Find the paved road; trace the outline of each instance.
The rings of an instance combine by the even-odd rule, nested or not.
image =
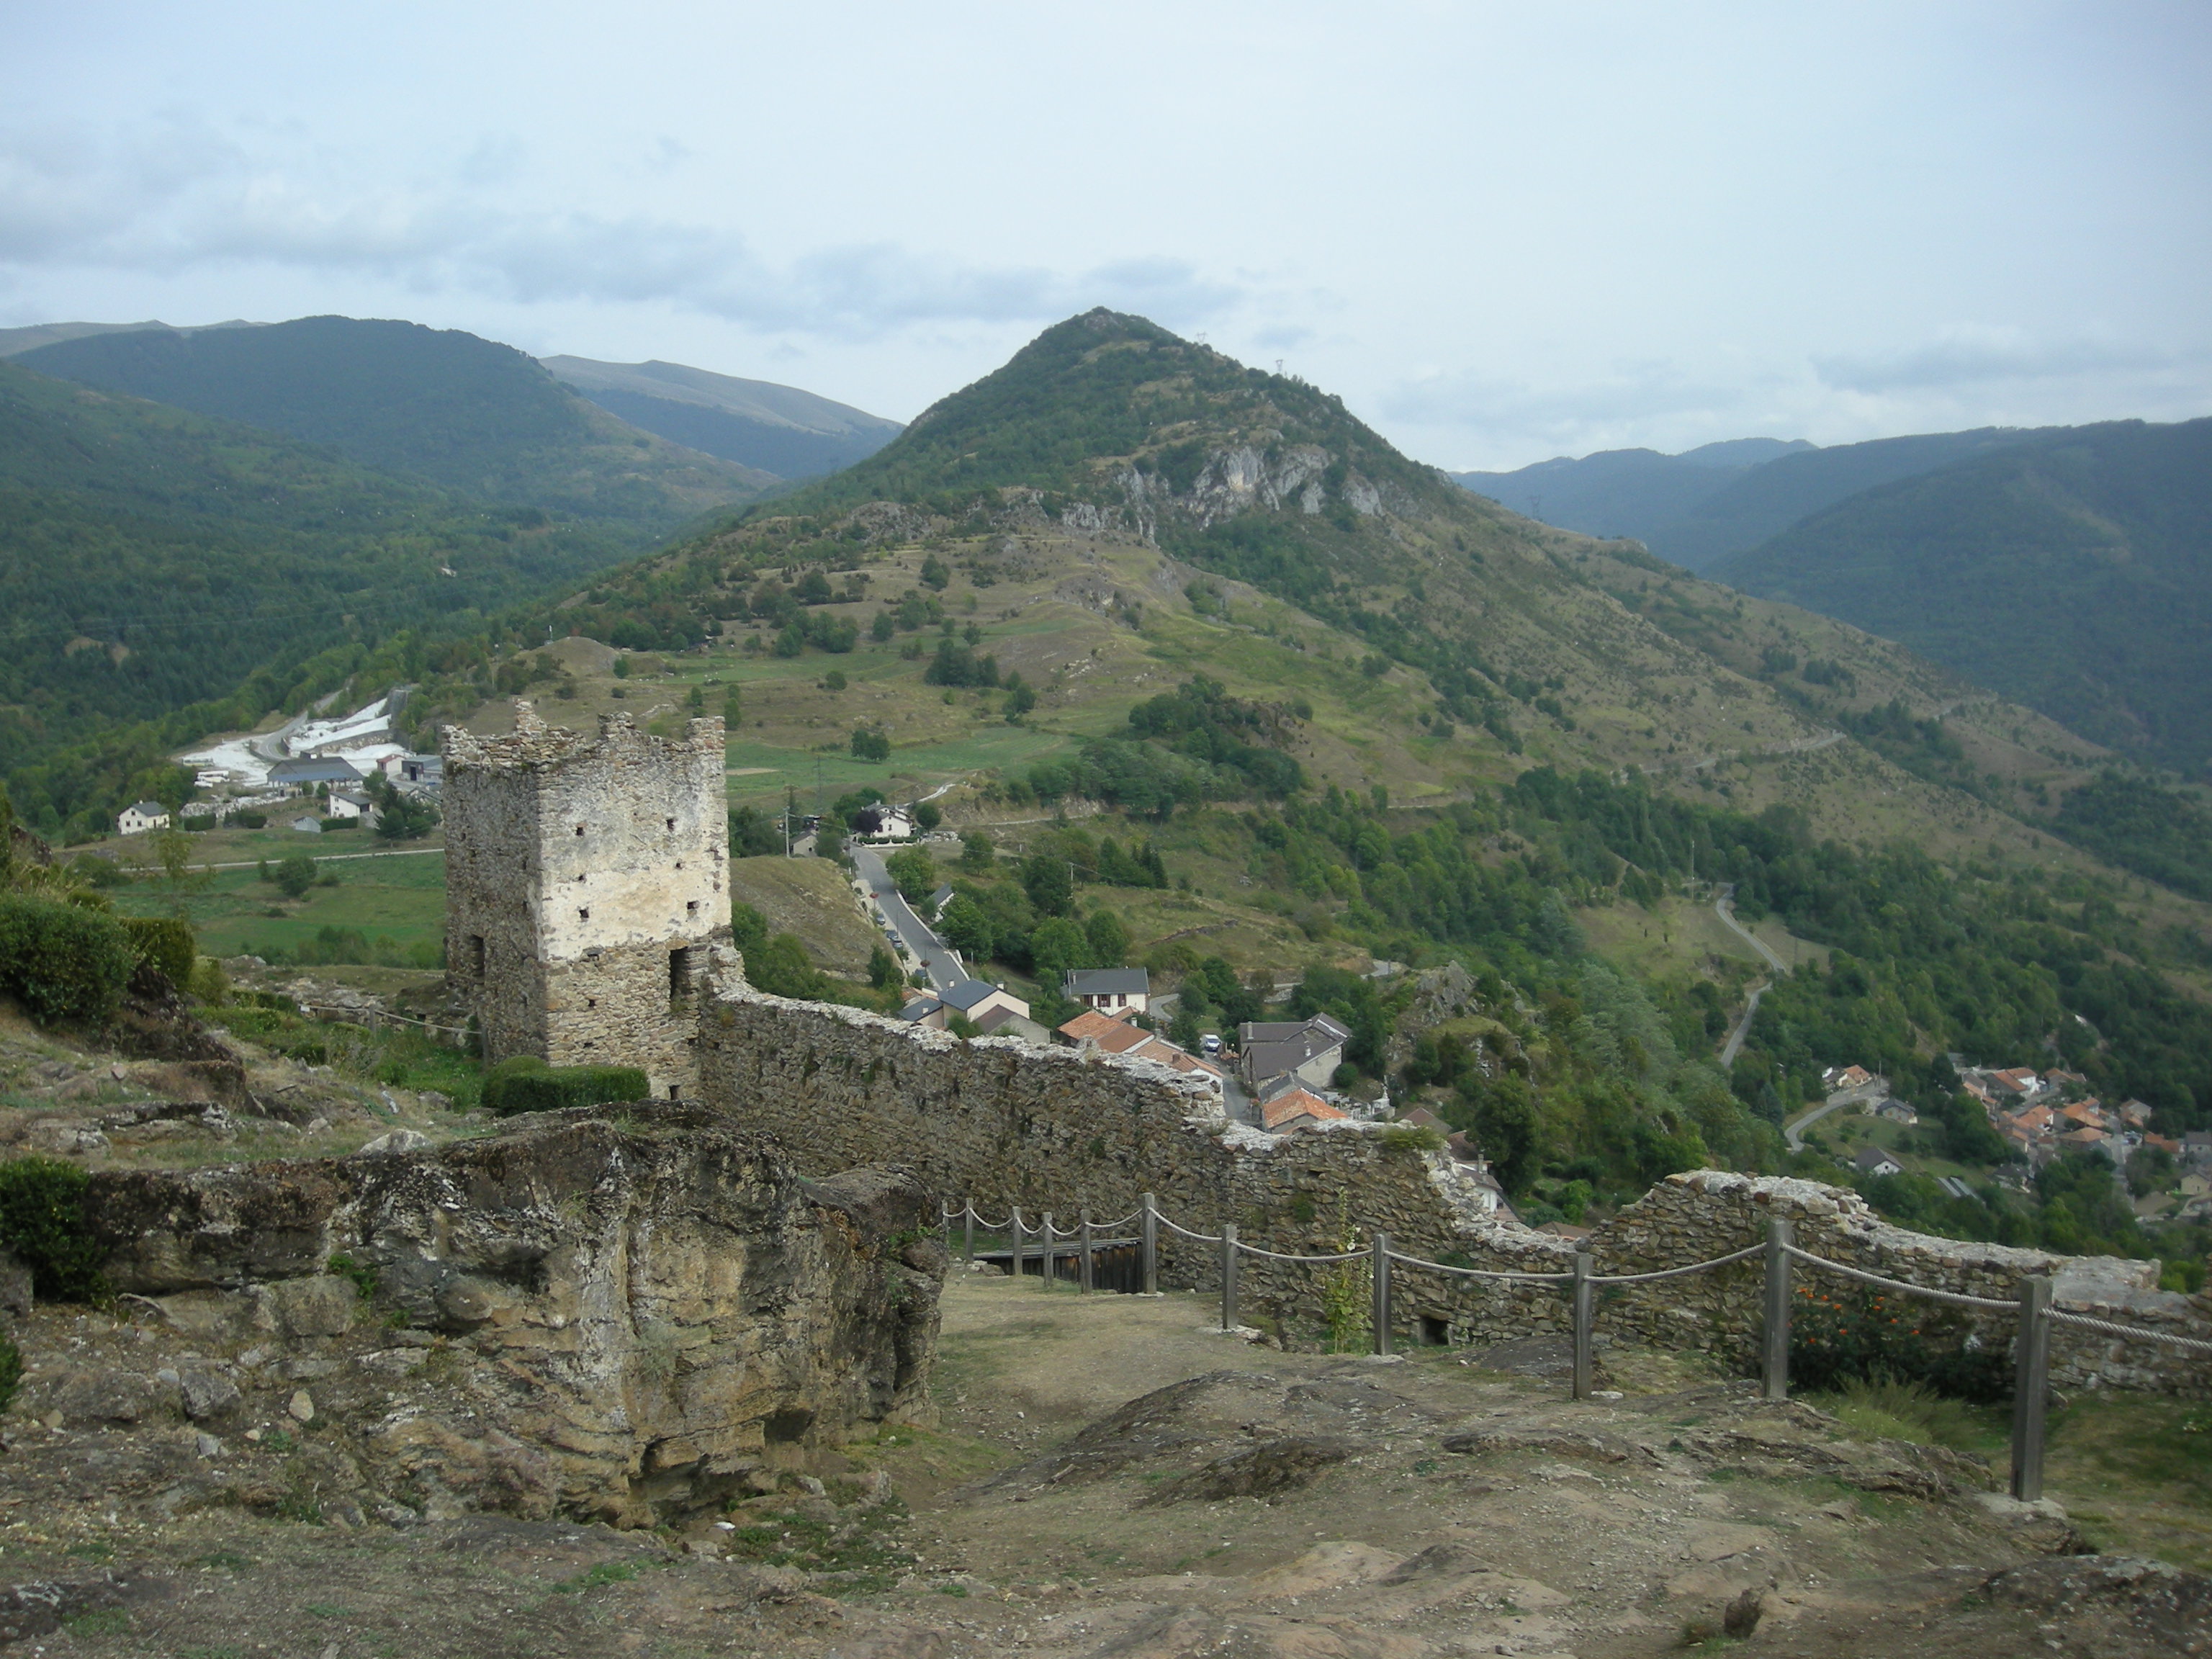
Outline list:
[[[892,929],[928,971],[933,988],[941,992],[970,977],[949,946],[911,910],[888,872],[879,849],[852,844],[848,847],[856,869]]]
[[[1789,971],[1777,955],[1759,939],[1738,923],[1732,914],[1734,884],[1724,884],[1715,902],[1715,912],[1723,924],[1747,943],[1777,973]],[[1723,1047],[1719,1062],[1723,1070],[1732,1066],[1747,1036],[1761,998],[1771,983],[1765,981],[1751,990],[1746,1010]]]
[[[442,855],[446,850],[443,847],[401,849],[349,854],[327,854],[316,852],[312,844],[304,844],[289,850],[309,854],[318,863],[409,856]],[[277,863],[291,853],[286,852],[275,858],[245,861],[210,863],[190,866],[201,871],[256,868],[262,863]]]
[[[1784,1127],[1786,1144],[1791,1152],[1803,1151],[1802,1134],[1822,1118],[1843,1106],[1862,1103],[1869,1098],[1877,1097],[1881,1091],[1878,1088],[1870,1085],[1832,1095],[1824,1103]]]

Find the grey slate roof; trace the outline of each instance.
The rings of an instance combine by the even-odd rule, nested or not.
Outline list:
[[[350,763],[340,757],[295,757],[276,762],[269,769],[269,779],[271,783],[361,782],[364,775]]]
[[[1341,1024],[1326,1014],[1317,1014],[1303,1022],[1248,1022],[1239,1026],[1239,1042],[1248,1077],[1260,1084],[1290,1073],[1347,1042],[1350,1033]]]
[[[965,1012],[992,995],[1000,993],[1001,988],[985,981],[971,978],[959,983],[939,994],[941,1000],[949,1007]]]
[[[1146,968],[1123,968],[1065,970],[1064,994],[1073,999],[1089,995],[1149,995],[1149,975]]]

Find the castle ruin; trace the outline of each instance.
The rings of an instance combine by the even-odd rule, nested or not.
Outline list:
[[[449,726],[441,738],[447,848],[446,942],[449,975],[472,1005],[488,1061],[532,1054],[556,1066],[624,1065],[644,1069],[655,1097],[680,1098],[696,1092],[698,1011],[711,947],[729,941],[730,911],[723,722],[718,716],[690,720],[683,736],[666,739],[640,732],[628,714],[602,716],[598,737],[549,726],[520,702],[514,732],[483,738]]]

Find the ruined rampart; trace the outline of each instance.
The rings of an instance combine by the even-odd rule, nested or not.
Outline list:
[[[1464,1267],[1543,1273],[1568,1271],[1575,1248],[1561,1238],[1494,1218],[1456,1165],[1391,1130],[1350,1122],[1277,1138],[1225,1121],[1208,1093],[1163,1066],[993,1039],[967,1040],[841,1007],[764,997],[726,979],[706,1008],[699,1039],[703,1101],[783,1141],[801,1169],[829,1170],[865,1163],[902,1164],[935,1193],[1000,1216],[1012,1202],[1070,1225],[1085,1206],[1101,1221],[1127,1215],[1149,1189],[1168,1216],[1202,1231],[1233,1220],[1246,1243],[1286,1254],[1322,1254],[1380,1229],[1402,1253]],[[1721,1256],[1762,1239],[1769,1216],[1788,1215],[1807,1250],[1910,1283],[2007,1299],[2028,1274],[2054,1274],[2062,1306],[2196,1337],[2212,1337],[2212,1300],[2157,1291],[2154,1263],[2081,1258],[1930,1237],[1883,1224],[1855,1194],[1815,1182],[1705,1170],[1670,1177],[1596,1231],[1589,1243],[1599,1273],[1636,1273]],[[1759,1269],[1755,1261],[1712,1273],[1609,1290],[1601,1297],[1597,1328],[1614,1339],[1748,1358],[1759,1326]],[[1563,1293],[1549,1285],[1464,1279],[1402,1267],[1395,1290],[1407,1329],[1486,1342],[1568,1328]],[[2212,1364],[2198,1356],[2061,1327],[2053,1333],[2054,1374],[2063,1382],[2212,1394]],[[1310,1326],[1327,1270],[1246,1261],[1243,1305]],[[1214,1251],[1169,1234],[1162,1240],[1164,1282],[1194,1287],[1218,1282]],[[2009,1345],[2009,1315],[1971,1315],[1982,1340]]]
[[[862,1427],[925,1404],[942,1258],[922,1234],[929,1201],[909,1177],[864,1169],[803,1180],[774,1144],[694,1103],[647,1103],[529,1117],[496,1135],[416,1152],[168,1171],[99,1171],[90,1194],[111,1284],[137,1318],[152,1319],[195,1351],[164,1377],[172,1407],[216,1430],[280,1413],[309,1425],[289,1501],[401,1519],[484,1509],[647,1522],[758,1489]],[[84,1415],[65,1376],[33,1402]],[[231,1478],[213,1464],[191,1478],[203,1487]]]

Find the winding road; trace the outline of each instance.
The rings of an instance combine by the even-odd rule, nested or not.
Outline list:
[[[1715,913],[1724,925],[1753,948],[1759,957],[1778,974],[1790,971],[1776,953],[1736,921],[1731,911],[1735,884],[1724,884],[1715,902]],[[1771,979],[1753,987],[1749,994],[1747,1008],[1723,1045],[1718,1060],[1723,1070],[1731,1067],[1744,1043],[1764,993],[1771,987]]]

